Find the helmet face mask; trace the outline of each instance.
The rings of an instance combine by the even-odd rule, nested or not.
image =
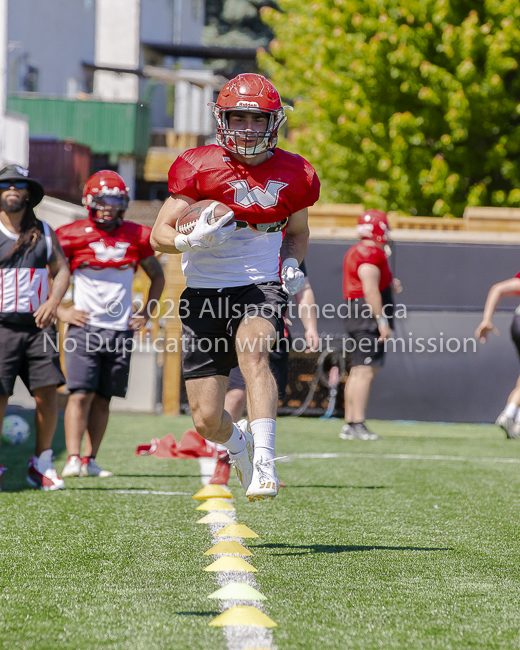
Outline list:
[[[90,219],[102,230],[112,231],[119,226],[124,217],[124,213],[128,207],[129,201],[128,189],[120,175],[113,171],[105,170],[95,174],[86,182],[83,194],[83,204],[88,210]]]
[[[217,132],[216,139],[218,144],[230,152],[247,157],[253,157],[275,148],[278,141],[278,130],[286,120],[285,110],[277,90],[267,79],[257,74],[242,74],[233,79],[224,86],[219,95],[216,103],[212,104],[214,117],[217,123]],[[267,118],[267,127],[265,131],[238,130],[229,128],[229,113],[243,111],[249,113],[259,113]]]

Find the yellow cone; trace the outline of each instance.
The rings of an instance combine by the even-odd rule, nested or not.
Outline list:
[[[271,628],[277,626],[275,622],[265,614],[253,606],[235,606],[230,608],[209,623],[210,626],[254,626],[267,628]]]
[[[245,525],[241,524],[231,524],[226,526],[217,533],[215,534],[220,535],[244,538],[255,538],[260,536]]]
[[[227,542],[223,541],[215,545],[210,549],[203,554],[206,555],[216,555],[233,554],[237,554],[243,556],[252,556],[253,554],[246,548],[238,542],[234,541]]]
[[[227,523],[225,524],[233,523],[233,520],[227,515],[223,512],[214,511],[209,513],[197,521],[196,523],[200,524],[221,523]]]
[[[234,571],[257,572],[259,571],[242,558],[231,556],[225,556],[220,558],[205,568],[204,570],[213,572],[222,571]]]
[[[236,510],[227,500],[219,498],[211,498],[197,506],[196,510],[204,510],[208,511],[221,510]]]
[[[232,493],[227,489],[219,485],[206,485],[193,495],[193,499],[202,500],[217,497],[228,499],[234,498],[233,497]]]

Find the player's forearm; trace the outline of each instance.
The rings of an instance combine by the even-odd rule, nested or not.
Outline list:
[[[172,227],[166,224],[156,224],[152,230],[150,238],[150,243],[154,251],[171,254],[180,254],[181,252],[175,246],[175,239],[178,234]]]
[[[298,314],[303,325],[306,331],[310,330],[317,331],[317,308],[313,291],[309,285],[295,296],[298,307]]]
[[[69,286],[70,280],[70,273],[69,269],[67,265],[63,265],[53,279],[49,299],[56,303],[58,305],[60,304]]]
[[[282,263],[287,259],[291,258],[295,258],[299,264],[303,261],[307,252],[309,237],[308,229],[306,232],[295,234],[286,234],[282,242],[280,252],[280,256]]]
[[[502,297],[502,292],[499,285],[494,285],[490,290],[487,297],[485,305],[483,317],[483,321],[492,321],[493,316],[496,309]]]
[[[165,278],[163,276],[152,279],[149,289],[146,303],[143,309],[144,312],[148,314],[149,305],[151,305],[150,309],[153,311],[158,303],[161,297],[165,284]]]
[[[376,319],[383,315],[383,307],[381,293],[377,287],[366,287],[363,283],[363,289],[364,293],[365,303],[369,306],[371,315]]]

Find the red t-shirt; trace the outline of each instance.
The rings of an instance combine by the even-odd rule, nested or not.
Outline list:
[[[236,220],[254,224],[276,223],[282,221],[294,213],[312,205],[318,200],[320,184],[314,168],[302,157],[276,148],[271,157],[259,165],[254,166],[243,164],[234,158],[228,151],[217,145],[210,145],[186,151],[178,157],[171,167],[168,176],[170,193],[184,195],[196,201],[210,199],[221,202],[233,209]]]
[[[360,265],[365,263],[377,266],[380,272],[379,288],[382,293],[390,284],[392,280],[392,274],[390,270],[385,252],[381,249],[375,246],[367,245],[363,239],[349,249],[344,257],[343,268],[343,295],[346,300],[360,298],[364,296],[362,284],[358,274],[358,270]]]

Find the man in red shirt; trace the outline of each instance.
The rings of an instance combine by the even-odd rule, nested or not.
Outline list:
[[[150,316],[148,305],[156,305],[164,286],[164,276],[162,268],[149,243],[151,228],[122,220],[129,203],[128,191],[123,180],[116,172],[105,170],[93,175],[85,184],[83,201],[90,217],[61,227],[56,232],[64,252],[69,261],[74,280],[74,305],[68,308],[59,306],[58,317],[69,325],[64,347],[68,389],[70,393],[65,413],[65,433],[68,456],[62,477],[87,476],[110,477],[112,473],[99,467],[95,459],[108,424],[111,397],[125,397],[127,388],[134,332],[143,328]],[[139,264],[151,280],[147,302],[138,313],[132,313],[132,280]],[[86,431],[87,435],[82,458],[80,454],[81,442]]]
[[[304,276],[298,266],[305,256],[308,243],[308,208],[318,200],[320,183],[312,166],[301,157],[276,148],[278,130],[286,118],[278,91],[268,80],[258,74],[243,74],[228,82],[221,91],[213,109],[217,124],[217,144],[186,151],[172,166],[169,173],[170,197],[161,210],[152,232],[151,242],[154,249],[173,254],[183,253],[182,266],[187,280],[181,317],[183,324],[183,371],[193,420],[198,432],[205,438],[228,447],[242,485],[250,501],[276,497],[279,484],[274,465],[275,422],[278,397],[276,383],[269,366],[269,353],[278,333],[282,333],[288,293],[295,294],[304,286]],[[204,199],[224,202],[234,213],[237,227],[223,219],[210,226],[211,206],[203,213],[192,233],[183,236],[175,229],[178,218],[189,205]],[[250,430],[246,421],[237,426],[223,407],[229,374],[238,362],[246,384]]]
[[[386,214],[378,210],[368,210],[359,215],[357,228],[361,241],[350,248],[345,256],[343,266],[343,296],[349,303],[349,315],[346,321],[346,327],[349,338],[345,342],[345,350],[349,352],[351,369],[345,386],[345,423],[339,435],[343,439],[354,439],[373,440],[380,437],[366,429],[364,421],[372,381],[384,360],[384,342],[391,337],[392,331],[393,302],[392,297],[392,274],[389,267],[385,250],[389,228]]]

